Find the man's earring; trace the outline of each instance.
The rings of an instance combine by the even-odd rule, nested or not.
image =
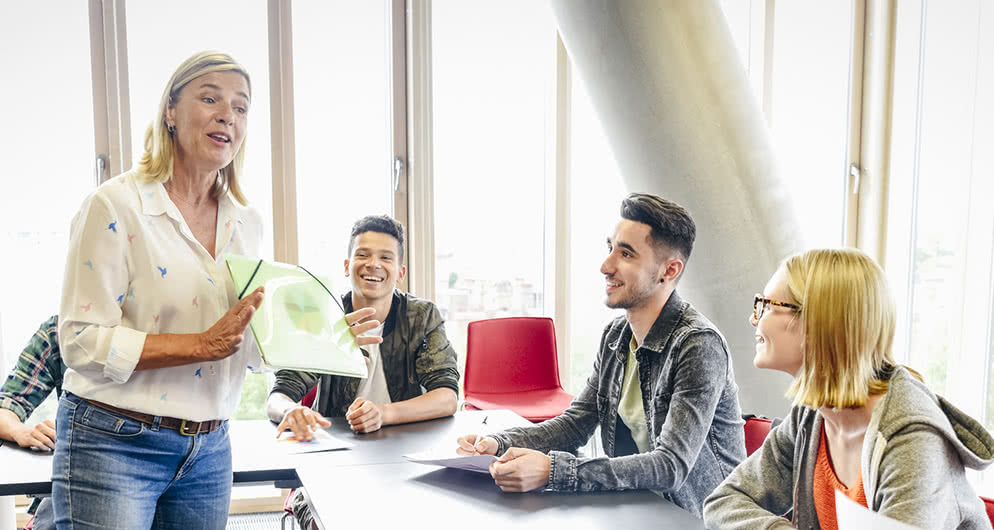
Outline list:
[[[167,130],[170,135],[174,135],[176,130],[175,125],[168,125],[167,128]]]

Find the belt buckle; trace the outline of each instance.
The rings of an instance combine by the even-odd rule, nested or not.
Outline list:
[[[195,431],[189,432],[187,429],[187,420],[182,420],[179,429],[179,434],[186,436],[191,436],[191,437],[195,436],[199,433],[199,429],[200,425],[198,422],[189,422],[191,423],[195,423],[197,427]]]

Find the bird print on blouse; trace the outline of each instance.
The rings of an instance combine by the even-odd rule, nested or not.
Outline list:
[[[135,297],[134,288],[132,287],[133,288],[129,288],[128,297],[130,299],[134,299]]]
[[[109,223],[107,229],[111,230],[115,233],[117,233],[117,231],[116,226],[117,222],[116,220]]]
[[[195,373],[194,376],[200,378],[202,378],[202,368],[198,368]]]
[[[81,305],[80,308],[85,312],[89,312],[91,308],[92,302],[85,305]]]
[[[160,273],[162,278],[163,278],[166,276],[167,272],[167,268],[165,267],[157,266],[157,270],[158,269]]]
[[[199,307],[198,301],[198,297],[196,295],[193,299],[192,304],[194,306]]]
[[[118,296],[116,300],[118,304],[122,304],[125,296],[123,293],[122,295]]]
[[[135,235],[133,234],[129,234],[127,235],[128,243],[131,244],[132,244],[135,237]]]
[[[206,276],[207,280],[212,286],[216,287],[215,281],[209,276]]]
[[[158,324],[160,316],[160,315],[156,314],[158,315],[154,315],[153,318],[155,323]]]
[[[92,262],[91,260],[87,260],[84,264],[86,266],[92,271],[94,267]]]
[[[167,393],[162,393],[160,397],[160,401],[167,401]]]

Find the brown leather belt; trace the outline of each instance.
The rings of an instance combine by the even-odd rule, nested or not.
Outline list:
[[[181,435],[192,436],[203,433],[211,433],[216,430],[223,424],[224,420],[211,420],[196,422],[169,417],[160,417],[159,426],[178,431]],[[149,414],[142,413],[119,408],[97,401],[88,398],[86,401],[95,406],[148,425],[154,425],[156,416]]]

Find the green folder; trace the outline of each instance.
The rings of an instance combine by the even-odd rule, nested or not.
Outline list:
[[[362,378],[366,378],[368,374],[364,357],[350,329],[340,302],[327,287],[328,282],[325,278],[313,275],[299,266],[250,258],[237,255],[227,255],[225,260],[239,298],[252,292],[259,286],[265,286],[265,298],[249,323],[264,363],[274,369],[287,369]]]

